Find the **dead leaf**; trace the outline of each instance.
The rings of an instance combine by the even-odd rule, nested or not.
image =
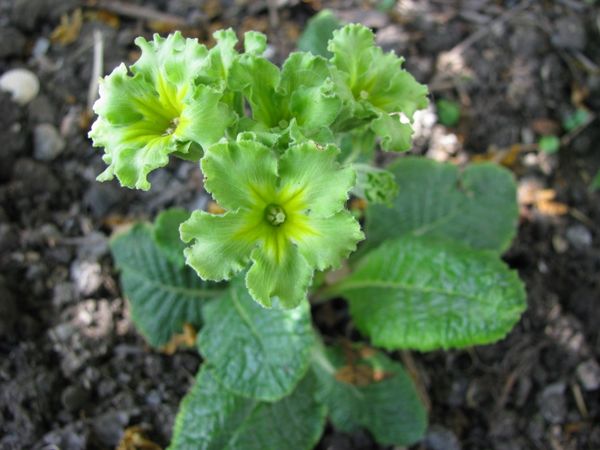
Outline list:
[[[163,346],[160,350],[167,355],[171,355],[175,353],[179,348],[184,347],[194,347],[196,343],[197,332],[193,326],[186,322],[183,326],[183,331],[181,334],[177,334],[173,335],[168,343]]]
[[[367,208],[368,204],[366,200],[361,198],[353,198],[350,203],[350,209],[353,210],[363,211]]]
[[[133,426],[127,428],[124,432],[124,434],[116,449],[117,450],[162,450],[162,448],[157,444],[145,437],[143,429],[139,426]]]
[[[531,124],[531,129],[538,134],[543,136],[552,135],[556,135],[560,134],[561,130],[561,125],[557,121],[547,118],[539,118],[534,120]]]
[[[543,189],[534,184],[524,186],[520,186],[518,198],[520,206],[532,207],[536,209],[543,215],[555,216],[566,215],[569,211],[569,206],[556,200],[557,192],[553,189]]]
[[[365,345],[357,345],[347,340],[342,340],[341,345],[344,353],[346,364],[338,369],[335,375],[336,380],[349,384],[357,386],[367,386],[393,376],[393,373],[386,372],[379,368],[373,368],[366,359],[370,358],[376,354],[375,350]]]
[[[521,153],[529,148],[519,144],[514,144],[509,147],[499,149],[495,146],[491,146],[486,153],[474,155],[470,160],[474,162],[484,162],[489,161],[498,163],[510,169],[514,169],[517,165],[519,161],[518,157]]]
[[[52,42],[60,44],[64,46],[75,42],[79,36],[83,22],[83,17],[81,8],[75,9],[70,18],[67,14],[61,15],[60,23],[52,32],[50,38]]]
[[[97,10],[95,11],[88,11],[84,14],[84,18],[88,21],[98,21],[103,23],[109,26],[114,29],[119,29],[120,25],[120,21],[119,16],[115,14],[105,10]]]
[[[226,210],[224,209],[214,201],[209,201],[207,208],[207,211],[212,214],[222,214],[226,212]]]

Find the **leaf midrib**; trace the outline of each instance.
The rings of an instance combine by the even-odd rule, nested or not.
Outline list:
[[[148,284],[162,290],[189,297],[211,298],[216,297],[222,294],[222,290],[217,290],[197,288],[189,288],[170,285],[159,282],[156,281],[143,272],[127,265],[121,265],[120,268],[123,275],[128,275],[142,279]]]
[[[432,294],[439,294],[456,297],[466,298],[472,300],[480,300],[484,297],[479,297],[475,295],[471,295],[460,292],[450,291],[439,289],[411,286],[396,282],[389,281],[369,280],[370,281],[356,282],[346,282],[342,284],[333,292],[343,294],[345,291],[369,288],[379,288],[402,289],[408,291]]]

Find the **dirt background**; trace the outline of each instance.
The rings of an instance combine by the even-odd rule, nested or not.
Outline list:
[[[108,449],[117,446],[126,428],[138,424],[151,440],[164,447],[168,442],[177,405],[192,381],[200,360],[193,351],[181,351],[171,356],[152,351],[132,328],[107,246],[107,238],[118,224],[151,217],[166,206],[203,207],[206,203],[198,167],[175,163],[152,175],[153,192],[145,193],[120,189],[116,183],[94,182],[104,164],[85,136],[90,122],[88,92],[93,75],[94,39],[102,42],[105,74],[122,61],[132,62],[138,55],[132,39],[183,27],[187,34],[209,42],[211,30],[231,26],[240,32],[253,28],[269,34],[272,59],[279,62],[291,51],[307,19],[324,7],[333,8],[345,21],[360,21],[376,29],[379,44],[406,57],[406,65],[419,80],[431,86],[431,99],[450,99],[461,104],[462,117],[458,126],[450,129],[437,123],[434,108],[420,115],[413,153],[460,163],[475,159],[492,159],[506,164],[518,177],[521,214],[519,234],[504,259],[521,274],[528,291],[528,310],[509,337],[498,344],[461,351],[395,354],[412,371],[430,407],[430,427],[424,442],[412,448],[436,450],[600,449],[600,194],[588,188],[600,164],[600,132],[595,115],[600,109],[600,12],[594,1],[401,0],[397,2],[345,0],[334,1],[154,0],[142,1],[0,0],[0,73],[17,66],[29,69],[40,79],[40,93],[26,105],[13,104],[8,94],[0,93],[0,449]],[[325,334],[334,337],[355,336],[342,301],[315,308],[315,319]],[[328,427],[318,449],[380,449],[366,433],[342,435]],[[561,135],[562,149],[554,155],[538,151],[536,143],[541,134]],[[561,123],[578,108],[588,111],[588,123],[564,133]]]

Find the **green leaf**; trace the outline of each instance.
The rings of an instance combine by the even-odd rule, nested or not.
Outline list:
[[[328,41],[331,39],[333,31],[341,27],[342,23],[337,19],[331,10],[324,9],[310,19],[307,24],[298,41],[298,49],[304,51],[310,52],[316,55],[327,57],[332,55],[327,49]]]
[[[540,138],[538,145],[539,149],[544,152],[550,154],[555,153],[559,150],[561,145],[560,140],[557,136],[552,135],[548,135]]]
[[[212,372],[205,365],[199,373],[194,385],[183,401],[176,419],[170,450],[310,450],[319,440],[325,424],[325,408],[314,400],[316,386],[314,376],[309,373],[292,394],[274,403],[263,402],[238,396],[223,388],[216,380]]]
[[[567,131],[571,131],[576,129],[584,125],[589,119],[590,115],[587,110],[579,107],[576,111],[566,117],[563,121],[563,128]]]
[[[598,170],[591,183],[590,187],[592,191],[600,190],[600,170]]]
[[[152,227],[147,224],[138,224],[126,233],[118,235],[111,241],[111,250],[116,266],[121,272],[121,282],[123,293],[130,303],[132,320],[149,344],[155,347],[159,347],[167,343],[173,335],[181,332],[186,322],[198,328],[202,322],[201,309],[206,300],[222,295],[222,289],[218,285],[201,281],[194,272],[170,261],[154,242]]]
[[[179,226],[190,217],[190,212],[181,208],[171,208],[161,212],[155,220],[153,231],[153,235],[155,243],[164,254],[172,263],[181,267],[185,264],[184,252],[185,246],[180,237]]]
[[[391,208],[379,205],[369,205],[366,214],[367,248],[373,248],[385,240],[410,234],[416,236],[438,236],[462,242],[475,248],[493,250],[501,252],[507,249],[515,235],[518,218],[518,207],[516,199],[516,184],[512,175],[508,170],[491,163],[472,164],[461,173],[456,166],[416,157],[401,158],[387,168],[395,175],[400,190]]]
[[[453,242],[408,236],[397,240],[387,241],[364,257],[356,271],[337,285],[330,288],[330,294],[343,296],[349,300],[351,314],[359,330],[371,338],[374,344],[388,349],[405,348],[427,351],[442,348],[460,348],[474,345],[491,343],[504,337],[518,321],[526,306],[524,288],[516,273],[510,269],[491,252],[471,249]]]
[[[315,353],[313,368],[319,382],[317,399],[325,404],[328,408],[331,421],[338,430],[350,433],[364,427],[370,432],[379,444],[405,446],[413,444],[421,439],[425,433],[427,422],[427,414],[411,380],[400,364],[391,360],[383,354],[363,347],[352,350],[357,353],[356,361],[345,361],[344,354],[339,348],[318,349]],[[349,378],[346,370],[355,375]],[[361,351],[368,355],[360,357]]]
[[[376,168],[368,164],[354,164],[353,167],[356,171],[357,175],[357,182],[353,192],[356,196],[364,199],[373,204],[383,204],[391,206],[392,202],[398,193],[398,186],[395,179],[394,174],[386,170]]]
[[[439,122],[444,125],[448,127],[452,127],[456,126],[459,122],[461,115],[461,111],[460,106],[458,103],[444,99],[440,99],[436,102],[436,106]]]
[[[274,401],[290,394],[307,370],[314,339],[310,318],[308,303],[304,302],[294,310],[265,309],[256,304],[248,293],[243,282],[234,282],[225,296],[208,303],[204,308],[203,313],[206,324],[198,337],[199,350],[209,365],[213,374],[226,389],[241,396],[268,401]]]

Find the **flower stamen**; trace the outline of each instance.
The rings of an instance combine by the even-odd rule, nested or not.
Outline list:
[[[265,209],[265,218],[271,225],[276,226],[280,226],[285,222],[286,218],[286,214],[284,210],[281,206],[274,204],[269,204]]]

